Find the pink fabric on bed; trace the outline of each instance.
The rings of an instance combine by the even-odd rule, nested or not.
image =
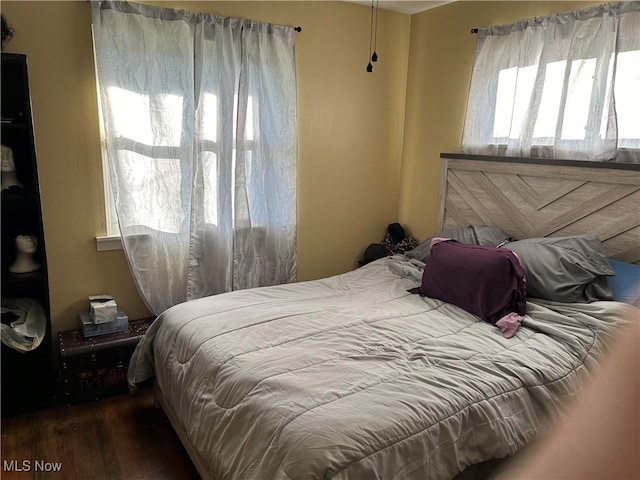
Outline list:
[[[511,338],[515,334],[519,327],[524,317],[514,312],[511,312],[503,317],[494,324],[501,329],[502,333],[505,338]]]

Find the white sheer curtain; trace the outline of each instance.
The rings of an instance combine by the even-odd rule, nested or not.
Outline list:
[[[608,4],[546,17],[526,20],[510,25],[502,25],[479,30],[461,150],[466,153],[559,158],[640,163],[640,27],[640,1]]]
[[[149,308],[156,314],[177,303],[227,291],[296,281],[296,168],[297,150],[294,28],[126,2],[92,2],[95,52],[109,173],[124,248],[136,285]]]

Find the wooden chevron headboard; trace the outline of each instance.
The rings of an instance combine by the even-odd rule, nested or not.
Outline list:
[[[497,226],[516,238],[575,235],[588,233],[597,235],[609,257],[628,262],[640,263],[640,165],[564,161],[441,154],[442,161],[437,224],[438,232],[454,227],[476,224]]]

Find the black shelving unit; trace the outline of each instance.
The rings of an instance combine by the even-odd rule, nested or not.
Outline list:
[[[14,173],[20,185],[7,187],[4,181],[1,196],[1,250],[2,302],[4,307],[10,299],[27,298],[37,302],[42,308],[46,323],[45,337],[36,349],[26,352],[20,352],[2,343],[1,373],[2,391],[1,413],[3,417],[19,414],[48,407],[52,404],[52,382],[53,376],[49,293],[45,241],[42,217],[40,193],[27,70],[27,59],[25,55],[2,53],[1,88],[1,144],[11,149],[15,165]],[[12,273],[10,269],[17,257],[16,236],[24,235],[35,238],[37,247],[32,259],[41,266],[36,270],[25,273]],[[19,318],[13,313],[4,313],[2,317],[2,324],[9,324]]]

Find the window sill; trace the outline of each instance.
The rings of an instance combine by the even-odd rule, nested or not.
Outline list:
[[[122,240],[120,235],[108,235],[104,236],[96,236],[96,246],[98,252],[103,251],[122,250]]]

